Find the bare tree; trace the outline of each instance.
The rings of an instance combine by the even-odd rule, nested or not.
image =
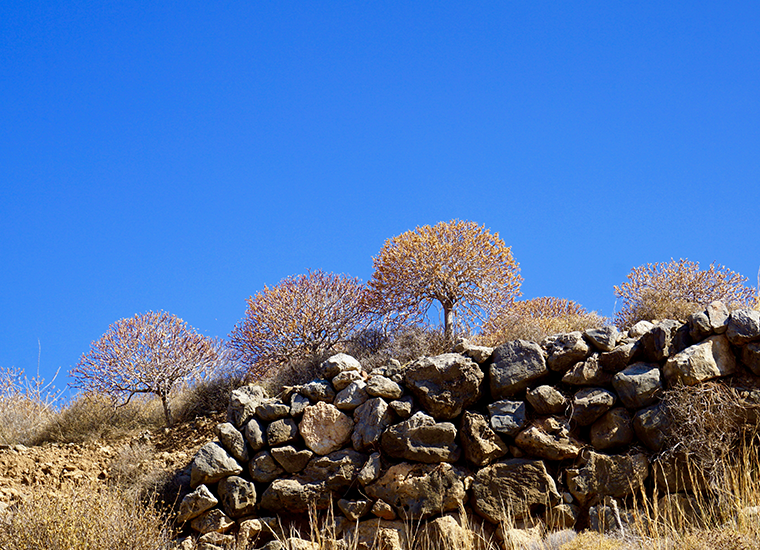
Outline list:
[[[249,377],[260,377],[267,371],[296,358],[306,358],[330,351],[347,341],[357,331],[365,326],[366,315],[361,308],[364,287],[358,279],[316,270],[303,275],[290,276],[273,287],[267,287],[247,300],[247,309],[244,317],[234,328],[228,339],[237,359],[249,368]]]
[[[197,333],[181,319],[164,311],[150,312],[119,320],[110,326],[100,339],[92,343],[90,351],[83,355],[71,373],[75,380],[74,387],[105,394],[125,404],[136,394],[154,394],[161,399],[167,425],[172,426],[173,420],[169,400],[171,392],[179,382],[203,376],[221,364],[224,358],[220,342]]]
[[[453,220],[430,226],[422,226],[388,240],[377,257],[373,259],[374,272],[368,284],[367,304],[369,311],[383,318],[386,325],[395,326],[424,321],[434,303],[439,303],[443,314],[445,337],[450,340],[456,328],[470,328],[485,319],[494,308],[519,296],[522,279],[519,274],[519,266],[512,257],[511,250],[498,235],[473,222]]]

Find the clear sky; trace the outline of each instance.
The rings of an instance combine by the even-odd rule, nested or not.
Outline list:
[[[373,259],[386,239],[421,225],[457,218],[475,221],[500,234],[521,266],[524,297],[553,296],[572,299],[606,316],[615,313],[614,289],[634,266],[684,257],[708,266],[712,260],[757,281],[760,247],[760,2],[725,1],[262,2],[3,0],[0,13],[0,366],[36,371],[49,378],[60,366],[59,387],[67,383],[66,373],[115,320],[153,309],[172,312],[206,335],[225,337],[245,313],[245,298],[287,276],[317,269],[369,279]]]

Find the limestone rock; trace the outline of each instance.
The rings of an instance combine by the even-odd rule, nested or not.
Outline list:
[[[352,550],[386,550],[407,550],[407,543],[406,528],[403,521],[386,521],[379,518],[360,522],[356,528],[351,530],[350,537]]]
[[[249,473],[253,481],[260,483],[270,483],[285,473],[284,469],[276,462],[270,453],[266,451],[262,451],[253,457],[249,463]]]
[[[508,451],[508,447],[504,442],[491,428],[485,416],[475,412],[465,411],[462,417],[462,425],[459,433],[462,446],[466,460],[478,467],[484,466],[506,455]]]
[[[219,498],[224,512],[231,518],[239,518],[244,516],[253,514],[256,509],[256,502],[257,496],[254,484],[238,476],[230,476],[220,481],[218,488]]]
[[[290,405],[290,416],[294,418],[301,416],[305,410],[306,407],[310,405],[310,400],[306,397],[299,393],[295,393],[291,396]]]
[[[259,451],[266,446],[265,435],[264,430],[259,421],[252,417],[245,425],[243,431],[245,437],[252,450],[255,452]]]
[[[604,370],[600,362],[600,357],[597,353],[590,356],[587,360],[579,362],[563,375],[562,380],[564,384],[580,386],[606,386],[612,382],[613,374]]]
[[[432,545],[431,548],[448,549],[454,550],[468,548],[476,548],[475,541],[475,534],[464,526],[451,515],[444,515],[428,522],[425,528],[425,535]]]
[[[602,327],[585,330],[584,334],[585,338],[598,350],[604,352],[612,351],[615,347],[620,335],[619,331],[615,325],[610,325]]]
[[[301,394],[314,402],[323,401],[328,403],[332,403],[336,396],[336,392],[328,380],[315,380],[304,385],[301,389]]]
[[[234,536],[215,532],[210,532],[200,536],[194,550],[224,550],[230,548],[234,545],[236,540]]]
[[[307,513],[312,505],[319,509],[324,509],[329,506],[332,495],[321,486],[316,484],[305,483],[298,479],[279,478],[274,480],[263,492],[260,503],[260,508],[276,513],[283,513],[302,514]]]
[[[573,398],[573,405],[572,420],[581,426],[587,426],[591,424],[611,408],[615,403],[617,399],[613,393],[603,388],[589,388],[578,391]]]
[[[732,311],[728,320],[728,326],[725,334],[731,344],[738,345],[743,345],[751,342],[760,340],[760,311],[745,309]]]
[[[530,390],[526,394],[526,399],[536,413],[540,415],[554,415],[563,413],[567,405],[567,400],[565,396],[552,386],[546,385],[542,385]]]
[[[724,303],[720,301],[712,301],[707,307],[705,312],[708,317],[712,331],[716,334],[724,334],[728,329],[730,313],[728,309]]]
[[[565,372],[576,363],[586,359],[591,352],[589,345],[583,338],[583,334],[579,331],[576,331],[568,333],[555,335],[547,338],[541,343],[546,350],[548,355],[546,363],[550,370],[557,372]]]
[[[515,444],[523,451],[529,455],[550,460],[563,460],[577,457],[583,445],[571,436],[566,422],[551,417],[532,422],[530,426],[518,434],[515,439]]]
[[[659,452],[664,448],[667,437],[670,431],[670,420],[661,404],[659,404],[636,412],[633,419],[633,427],[637,437],[648,448],[653,451]]]
[[[696,343],[701,341],[713,333],[713,329],[708,316],[706,312],[698,312],[689,316],[688,321],[690,338]]]
[[[205,445],[198,451],[191,464],[191,487],[195,488],[202,484],[212,484],[230,475],[238,475],[243,471],[243,467],[231,456],[227,453],[221,445],[215,442],[212,442]]]
[[[623,447],[632,443],[635,437],[632,425],[632,419],[630,414],[625,408],[619,407],[610,410],[592,424],[590,431],[590,438],[592,446],[596,449],[602,451]]]
[[[481,346],[475,345],[466,339],[461,338],[457,341],[454,347],[453,351],[464,356],[468,357],[479,364],[484,364],[489,360],[493,352],[493,348],[491,347]]]
[[[612,383],[614,388],[624,405],[631,409],[638,409],[655,404],[659,399],[662,392],[661,371],[657,364],[639,362],[631,365],[615,375]]]
[[[404,460],[412,460],[425,463],[444,462],[454,462],[459,459],[461,452],[460,448],[456,445],[457,434],[455,426],[448,422],[436,423],[433,418],[419,411],[404,422],[392,426],[385,431],[381,438],[381,444],[383,451],[393,458]]]
[[[316,405],[307,407],[299,426],[299,430],[305,444],[310,450],[319,455],[326,455],[339,449],[350,439],[354,424],[351,418],[346,415],[333,405],[320,401]]]
[[[378,499],[371,508],[372,514],[381,519],[391,521],[397,519],[398,516],[391,506],[391,505],[387,503],[381,499]]]
[[[457,353],[447,353],[439,356],[419,358],[407,368],[404,375],[407,386],[424,409],[437,420],[448,420],[458,417],[465,408],[477,402],[480,396],[480,388],[485,376],[476,362]]]
[[[760,375],[760,342],[753,342],[742,347],[741,355],[742,363],[746,366],[756,375]]]
[[[261,386],[255,385],[247,385],[236,389],[231,392],[228,408],[228,421],[238,428],[242,427],[245,423],[253,417],[258,406],[266,397],[266,392]]]
[[[379,446],[380,437],[385,429],[392,423],[393,419],[392,413],[389,409],[388,405],[382,398],[376,397],[365,402],[354,411],[354,427],[351,439],[354,449],[358,451],[367,451]]]
[[[372,502],[365,500],[352,500],[340,499],[337,504],[342,513],[351,521],[353,522],[367,515],[372,508]]]
[[[676,334],[681,325],[678,321],[670,320],[663,320],[641,336],[638,342],[636,353],[640,357],[645,361],[652,362],[659,362],[665,359],[674,353],[674,347]]]
[[[374,483],[364,488],[370,497],[388,502],[402,519],[420,520],[448,511],[457,510],[466,497],[464,482],[468,472],[449,464],[419,464],[401,463],[392,466]]]
[[[524,518],[530,514],[533,507],[558,504],[561,498],[557,490],[555,482],[548,473],[542,460],[510,459],[495,463],[478,471],[473,482],[471,490],[471,504],[477,513],[492,523]]]
[[[365,486],[373,482],[379,478],[381,470],[381,459],[380,454],[376,452],[377,453],[372,453],[360,471],[358,476],[358,480],[361,485]]]
[[[191,528],[196,531],[202,534],[213,532],[224,533],[230,530],[236,523],[217,508],[214,508],[197,517],[191,521]]]
[[[350,370],[341,372],[332,379],[332,384],[334,389],[339,392],[344,389],[352,382],[359,380],[364,380],[365,375],[362,371]]]
[[[527,414],[525,402],[521,401],[513,401],[505,399],[489,404],[488,408],[490,419],[490,425],[495,432],[513,436],[519,432],[527,424]]]
[[[581,505],[585,505],[593,501],[595,497],[608,496],[619,498],[627,496],[638,490],[649,475],[649,462],[644,454],[610,456],[589,451],[585,457],[585,463],[580,469],[572,469],[567,471],[567,481],[568,487],[573,497],[577,499]]]
[[[635,348],[635,342],[624,342],[611,351],[609,352],[601,353],[598,360],[601,367],[604,371],[615,373],[624,369],[629,363],[634,356]]]
[[[523,340],[514,340],[498,346],[492,354],[492,362],[489,373],[490,389],[493,400],[498,400],[512,396],[526,389],[535,382],[548,375],[548,370],[542,348],[536,343]]]
[[[391,400],[400,398],[403,394],[403,390],[399,384],[384,376],[373,375],[368,379],[365,390],[369,396],[378,397]]]
[[[289,418],[285,418],[274,421],[267,426],[266,435],[267,443],[270,447],[281,446],[295,441],[298,433],[298,427],[293,419]]]
[[[397,400],[391,401],[389,404],[390,409],[401,419],[406,419],[410,417],[412,413],[414,406],[414,402],[412,396],[407,395]]]
[[[232,457],[241,462],[245,462],[249,459],[245,440],[242,434],[230,423],[222,423],[217,425],[216,429],[216,433],[223,447],[229,452]]]
[[[259,519],[248,519],[240,522],[237,537],[237,548],[246,549],[253,548],[255,543],[261,534],[265,529],[263,522]]]
[[[306,483],[322,486],[326,490],[337,494],[345,491],[354,484],[360,471],[367,461],[367,455],[350,449],[343,449],[324,456],[316,456],[311,459],[304,470],[295,477]]]
[[[201,484],[195,490],[184,497],[180,505],[179,511],[176,522],[180,523],[194,519],[218,504],[218,500],[205,485]]]
[[[268,400],[261,403],[256,409],[256,416],[261,420],[265,422],[272,422],[289,416],[290,412],[290,406],[275,400]]]
[[[369,399],[369,395],[366,391],[366,382],[362,380],[358,380],[351,383],[337,394],[334,401],[334,405],[339,409],[345,411],[352,411]]]
[[[298,450],[290,444],[288,446],[273,448],[269,451],[272,457],[287,473],[292,474],[302,471],[313,456],[313,452],[307,449]]]
[[[638,322],[631,327],[628,332],[629,337],[637,339],[639,338],[654,327],[654,324],[648,321],[643,320]]]
[[[693,385],[716,378],[733,374],[736,368],[736,361],[726,336],[722,335],[714,335],[699,343],[689,347],[683,351],[670,357],[663,367],[663,373],[669,385],[680,382],[686,385]]]
[[[331,379],[344,371],[362,371],[362,367],[359,361],[350,355],[343,353],[339,353],[332,356],[323,362],[321,366],[323,377]]]

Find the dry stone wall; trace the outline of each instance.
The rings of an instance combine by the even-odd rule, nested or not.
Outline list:
[[[239,548],[255,548],[257,534],[276,524],[274,517],[304,517],[311,508],[337,507],[336,529],[360,532],[369,520],[385,519],[391,532],[404,522],[430,521],[465,507],[488,525],[540,516],[550,527],[583,527],[600,523],[614,499],[625,499],[656,476],[664,480],[672,478],[674,465],[657,457],[666,447],[670,418],[659,401],[665,389],[676,384],[692,385],[737,374],[760,375],[760,312],[749,310],[729,311],[718,301],[683,323],[667,320],[656,323],[640,322],[624,334],[612,326],[552,336],[539,343],[515,340],[492,349],[459,342],[452,353],[422,358],[402,366],[397,361],[367,373],[356,359],[342,353],[323,363],[323,378],[268,398],[261,386],[245,386],[232,392],[227,423],[218,425],[218,441],[207,443],[191,464],[191,492],[182,501],[178,519],[206,538],[219,538],[221,532],[237,533]],[[682,489],[673,477],[672,490]]]

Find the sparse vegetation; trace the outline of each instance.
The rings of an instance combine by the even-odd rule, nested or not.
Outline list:
[[[634,268],[627,276],[628,281],[614,288],[615,295],[622,300],[622,308],[617,312],[615,322],[620,329],[627,328],[641,320],[668,319],[685,320],[689,315],[703,309],[712,301],[721,300],[731,309],[742,307],[752,307],[757,299],[757,290],[746,286],[747,278],[713,262],[707,270],[700,270],[698,262],[692,262],[686,259],[673,260],[669,262],[647,264]]]
[[[51,383],[46,383],[41,377],[28,378],[20,369],[12,369],[0,368],[0,444],[33,444],[50,421],[55,418],[56,406],[60,393],[55,391]]]

